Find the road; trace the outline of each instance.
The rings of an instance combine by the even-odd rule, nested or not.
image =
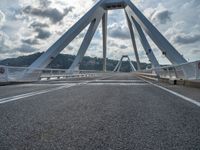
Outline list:
[[[138,78],[131,74],[117,74],[100,77],[86,78],[75,80],[73,79],[61,81],[38,82],[30,84],[24,84],[5,86],[0,86],[0,150],[7,150],[9,149],[14,150],[30,149],[45,150],[58,149],[71,150],[98,150],[147,150],[151,149],[156,150],[164,149],[191,150],[196,150],[200,149],[200,106],[198,106],[200,99],[200,89],[166,85],[154,82],[150,83]]]

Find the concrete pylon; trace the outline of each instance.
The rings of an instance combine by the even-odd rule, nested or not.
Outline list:
[[[98,19],[93,20],[91,23],[87,32],[81,45],[77,55],[76,56],[75,60],[74,60],[72,65],[70,66],[70,70],[72,70],[78,66],[78,65],[82,60],[86,52],[87,48],[88,48],[93,36],[94,36],[96,30],[100,22],[101,18],[96,18]]]
[[[147,56],[149,59],[151,63],[153,68],[160,67],[160,66],[155,56],[149,43],[147,40],[143,31],[137,22],[132,18],[133,24],[134,24],[139,36],[139,38],[143,47],[145,51]]]
[[[107,12],[108,11],[106,11],[103,16],[102,21],[102,29],[103,37],[102,35],[103,39],[103,70],[105,73],[107,69],[106,68],[106,62],[107,58],[106,60],[107,52],[107,14],[108,16]]]
[[[133,46],[134,51],[137,64],[137,70],[141,70],[140,66],[140,62],[138,52],[136,43],[135,38],[134,32],[133,29],[131,20],[130,20],[128,15],[125,10],[125,13],[127,21],[128,27],[130,31],[131,39]]]
[[[151,62],[153,67],[157,67],[160,65],[156,62],[156,58],[154,58],[152,50],[143,32],[143,29],[147,33],[152,40],[158,47],[166,57],[173,64],[180,64],[188,62],[184,58],[167,40],[156,28],[137,8],[130,0],[100,0],[74,25],[60,38],[42,55],[34,62],[30,66],[30,68],[43,68],[47,67],[50,62],[75,38],[80,32],[86,28],[86,26],[90,24],[90,26],[86,35],[79,50],[76,58],[70,68],[72,70],[77,67],[85,53],[89,45],[101,19],[103,19],[102,23],[103,27],[103,56],[104,60],[103,65],[103,70],[106,71],[106,66],[107,34],[107,11],[114,9],[125,9],[128,24],[136,57],[137,64],[139,69],[139,58],[135,41],[134,32],[132,28],[133,24],[135,26],[137,31],[139,35],[144,48]]]
[[[120,72],[121,67],[123,60],[123,59],[127,58],[130,65],[132,71],[136,71],[136,70],[128,55],[123,55],[118,63],[114,69],[113,72]]]

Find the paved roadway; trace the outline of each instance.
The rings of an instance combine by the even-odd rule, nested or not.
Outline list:
[[[42,82],[43,83],[24,84],[5,86],[0,86],[0,150],[5,150],[9,149],[13,150],[32,149],[50,150],[53,149],[76,150],[94,150],[98,149],[105,150],[147,150],[151,149],[156,150],[172,149],[183,150],[196,150],[200,149],[200,91],[199,89],[165,85],[156,83],[149,83],[138,78],[130,74],[117,74],[113,76],[107,75],[102,77],[73,80]]]

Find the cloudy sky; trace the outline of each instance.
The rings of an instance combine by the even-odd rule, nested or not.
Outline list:
[[[95,4],[94,0],[17,0],[0,0],[0,60],[6,58],[21,56],[44,51],[52,44],[77,21],[85,13]],[[188,61],[200,60],[200,0],[132,0],[135,4],[153,23],[159,30],[175,47]],[[123,10],[119,10],[115,11],[109,11],[108,34],[108,58],[114,59],[118,59],[123,55],[129,55],[133,61],[135,58]],[[102,57],[102,46],[101,23],[86,54],[93,57]],[[78,50],[86,30],[84,30],[62,53],[72,54],[75,55]],[[148,38],[160,64],[168,63],[168,62],[149,38]],[[142,47],[138,39],[136,39],[141,61],[148,62],[148,60]]]

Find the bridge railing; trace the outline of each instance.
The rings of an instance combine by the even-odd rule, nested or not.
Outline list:
[[[159,77],[164,78],[175,79],[192,80],[200,80],[200,61],[194,61],[196,62],[185,63],[180,65],[176,65],[168,66],[152,69],[151,69],[140,71],[140,73],[156,75],[159,75]]]
[[[77,77],[96,76],[101,74],[99,73],[103,73],[102,71],[90,70],[78,70],[60,69],[41,69],[37,68],[21,67],[2,66],[0,66],[0,82],[29,82],[43,80],[55,79],[59,79],[73,77]]]

